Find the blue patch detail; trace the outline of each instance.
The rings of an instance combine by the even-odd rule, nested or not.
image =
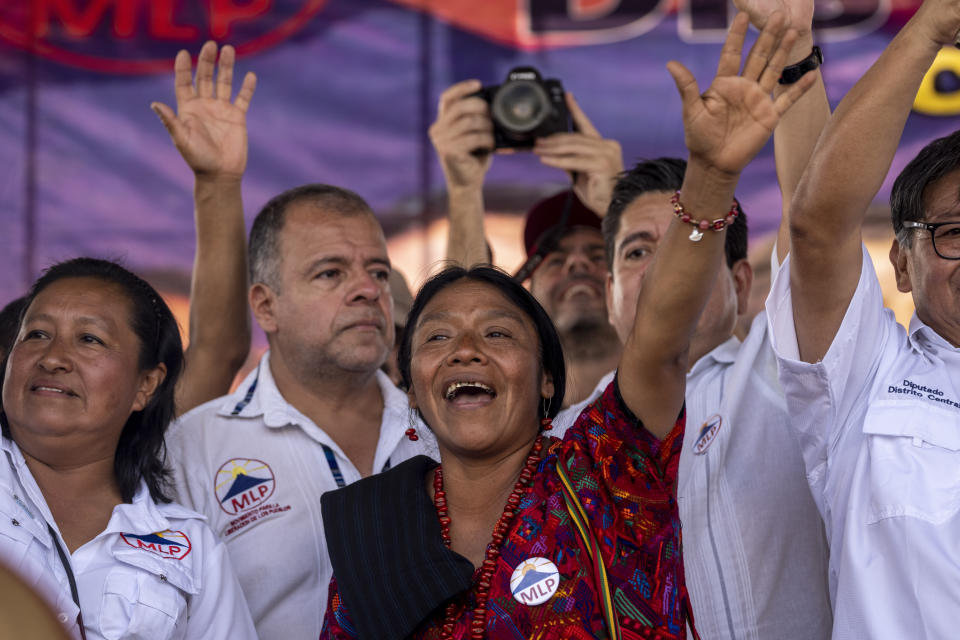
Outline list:
[[[245,474],[239,474],[230,488],[220,502],[224,502],[236,495],[240,494],[253,487],[271,480],[270,478],[260,478],[249,476]]]
[[[514,595],[524,590],[530,586],[555,575],[554,573],[550,573],[540,572],[536,570],[531,570],[526,573],[521,581],[513,591]]]

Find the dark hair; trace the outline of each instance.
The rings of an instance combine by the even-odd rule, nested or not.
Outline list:
[[[163,363],[166,368],[166,375],[144,408],[130,414],[120,435],[114,458],[114,473],[123,501],[131,502],[141,480],[145,482],[153,499],[159,502],[170,502],[166,492],[169,474],[163,463],[164,434],[175,413],[174,392],[183,364],[183,351],[178,325],[170,309],[153,287],[136,275],[114,262],[84,257],[57,263],[45,270],[26,295],[26,307],[30,305],[40,292],[59,280],[73,278],[93,278],[119,287],[130,302],[131,314],[130,325],[140,342],[139,369],[143,371]],[[1,412],[3,436],[11,437],[5,413]],[[4,385],[5,367],[0,372],[0,389]]]
[[[24,296],[10,302],[0,310],[0,360],[4,359],[14,342],[18,332],[22,314],[27,305],[27,298]]]
[[[278,267],[280,258],[279,235],[284,226],[287,212],[290,206],[296,203],[308,201],[316,207],[322,209],[346,216],[365,214],[373,215],[372,210],[364,199],[352,191],[331,185],[321,184],[308,184],[285,191],[271,199],[256,216],[250,232],[248,254],[250,283],[265,283],[275,290],[279,288],[279,280]]]
[[[602,222],[602,227],[608,268],[612,273],[616,246],[615,243],[624,210],[638,197],[648,192],[666,192],[671,194],[681,189],[687,164],[685,160],[677,158],[662,157],[652,160],[639,161],[635,167],[620,174],[614,188],[608,211]],[[741,206],[741,213],[727,229],[725,241],[725,252],[727,264],[730,268],[738,261],[747,257],[747,240],[748,232],[746,216]]]
[[[500,269],[488,266],[475,266],[469,269],[453,266],[445,269],[428,280],[419,291],[407,316],[407,323],[401,338],[398,354],[398,363],[404,388],[409,389],[411,384],[411,341],[419,318],[428,302],[443,289],[460,280],[470,280],[491,285],[522,311],[532,322],[538,335],[541,368],[552,378],[554,394],[549,404],[548,417],[554,417],[562,407],[565,390],[565,366],[561,343],[553,324],[546,312],[529,291]],[[543,405],[538,410],[538,416],[544,417]]]
[[[960,167],[960,130],[950,135],[934,140],[923,148],[904,168],[894,182],[890,197],[890,205],[893,228],[898,240],[909,247],[911,235],[904,233],[903,221],[920,221],[925,217],[924,202],[924,193],[928,185]]]

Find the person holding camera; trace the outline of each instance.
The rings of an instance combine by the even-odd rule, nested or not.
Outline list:
[[[530,274],[530,289],[558,329],[567,359],[568,383],[565,403],[577,402],[586,397],[605,373],[615,367],[621,352],[619,338],[607,320],[604,284],[605,278],[604,248],[599,222],[609,203],[612,186],[623,165],[620,143],[602,137],[570,93],[564,93],[556,80],[539,81],[539,76],[528,80],[519,74],[532,72],[519,67],[502,87],[482,89],[479,80],[468,80],[452,85],[440,97],[438,117],[429,132],[445,175],[449,208],[448,259],[464,266],[490,262],[483,225],[484,210],[483,184],[496,148],[506,146],[530,150],[546,165],[573,173],[572,191],[538,202],[527,214],[524,237],[528,256],[537,255],[538,265]],[[545,121],[532,129],[516,116],[540,113]],[[504,124],[529,131],[511,134]],[[566,118],[573,121],[574,131],[567,131]],[[502,106],[505,100],[513,103],[513,112]],[[495,127],[492,112],[500,113]],[[553,131],[539,138],[537,133]]]

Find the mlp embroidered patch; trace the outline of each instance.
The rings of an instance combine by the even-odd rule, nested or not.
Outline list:
[[[187,556],[192,548],[191,542],[186,534],[181,531],[165,530],[164,531],[141,535],[129,533],[120,533],[121,538],[127,545],[136,549],[143,550],[165,558],[180,560]]]
[[[707,450],[714,440],[722,425],[722,418],[718,413],[709,418],[702,424],[696,441],[693,448],[695,455],[701,455]]]
[[[258,459],[235,458],[224,463],[215,474],[214,483],[215,493],[221,508],[229,515],[235,515],[258,507],[273,495],[276,483],[274,474],[268,464]]]
[[[546,558],[538,557],[530,557],[515,568],[510,581],[510,588],[514,598],[520,603],[532,606],[542,604],[551,598],[558,589],[560,580],[559,572],[555,564]]]

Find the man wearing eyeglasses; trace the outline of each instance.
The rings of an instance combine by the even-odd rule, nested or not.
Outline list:
[[[801,446],[809,484],[825,522],[830,548],[829,587],[834,606],[833,639],[956,639],[960,591],[960,131],[930,143],[902,170],[891,191],[891,210],[896,237],[890,251],[899,290],[912,293],[916,311],[906,332],[885,308],[874,267],[861,242],[861,223],[889,168],[922,78],[943,45],[953,44],[960,26],[960,0],[926,0],[873,66],[842,101],[822,135],[791,206],[791,252],[774,283],[766,305],[793,431]]]

